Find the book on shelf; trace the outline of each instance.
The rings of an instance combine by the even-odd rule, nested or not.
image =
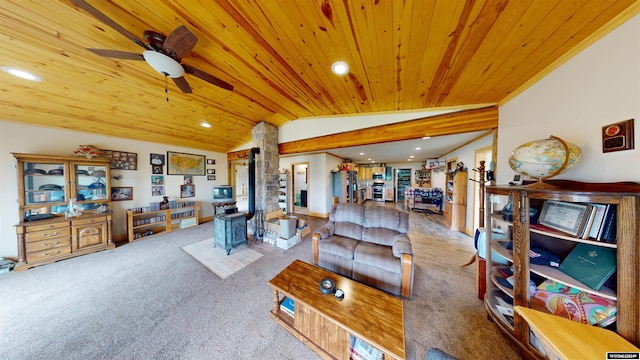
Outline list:
[[[592,205],[594,204],[589,204],[587,217],[584,225],[580,232],[580,238],[583,239],[588,239],[590,231],[590,230],[595,219],[596,212],[597,210],[595,206]]]
[[[560,263],[559,270],[587,286],[598,291],[615,271],[617,266],[616,249],[583,243],[578,243],[569,253],[565,259]]]
[[[608,206],[604,204],[591,204],[595,211],[595,215],[592,223],[588,233],[588,238],[594,239],[598,239],[599,232],[605,217],[605,212]]]
[[[617,225],[616,216],[617,210],[616,205],[609,204],[606,208],[604,217],[597,240],[600,241],[610,243],[615,243],[617,234]]]
[[[294,309],[295,305],[294,300],[291,299],[287,297],[286,296],[282,302],[281,302],[280,306],[280,310],[281,310],[293,317],[294,315]]]
[[[617,302],[589,293],[578,290],[552,280],[548,279],[539,285],[533,294],[530,303],[532,309],[554,314],[580,323],[604,327],[611,325],[617,318]]]

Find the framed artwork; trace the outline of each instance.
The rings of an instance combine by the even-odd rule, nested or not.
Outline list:
[[[204,155],[199,155],[182,153],[167,151],[167,175],[205,175],[205,171],[206,159]]]
[[[577,236],[579,235],[586,220],[588,206],[585,204],[570,203],[557,201],[545,201],[539,217],[539,223],[553,229],[559,230],[567,233],[573,236]]]
[[[186,175],[185,177],[184,175],[184,179],[183,184],[193,184],[193,177],[189,175]]]
[[[212,175],[215,174],[215,169],[207,169],[207,173],[208,175]]]
[[[215,165],[215,159],[207,159],[207,165]]]
[[[191,184],[184,184],[180,186],[180,190],[181,198],[195,197],[195,185]]]
[[[109,150],[101,149],[105,157],[110,160],[110,169],[127,170],[137,170],[137,153],[134,153],[122,151]]]
[[[216,180],[216,179],[215,175],[207,175],[207,180]]]
[[[163,174],[163,166],[161,165],[154,165],[153,164],[152,169],[153,174]]]
[[[150,164],[153,165],[164,165],[165,163],[165,155],[163,154],[159,154],[151,153],[150,156]]]
[[[152,188],[152,196],[163,196],[165,192],[164,190],[164,186],[162,185],[153,185]]]
[[[151,181],[152,185],[164,185],[164,177],[161,175],[154,175],[151,177]]]
[[[133,188],[131,187],[111,187],[111,200],[114,201],[119,201],[132,200],[133,198]]]

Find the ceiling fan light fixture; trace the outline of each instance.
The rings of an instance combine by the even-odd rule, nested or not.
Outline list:
[[[348,73],[349,71],[349,65],[345,62],[341,61],[337,61],[332,64],[331,69],[334,74],[339,75],[344,75]]]
[[[162,74],[168,76],[172,78],[178,78],[184,75],[184,68],[177,62],[168,56],[158,52],[150,50],[143,51],[143,56],[145,60],[153,69]]]

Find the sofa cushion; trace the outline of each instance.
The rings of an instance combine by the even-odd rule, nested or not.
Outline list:
[[[364,226],[361,240],[381,245],[392,246],[394,237],[399,233],[407,233],[409,225],[408,220],[408,214],[397,210],[378,206],[367,206],[364,215]]]
[[[337,256],[351,260],[354,258],[354,251],[360,241],[356,240],[352,238],[338,235],[334,235],[326,239],[323,239],[318,242],[318,246],[320,253],[333,255]]]
[[[392,252],[388,246],[381,245],[362,241],[357,246],[354,253],[354,261],[365,265],[380,268],[390,272],[397,273],[401,273],[400,259],[394,256]]]
[[[344,204],[337,204],[333,206],[330,215],[329,220],[334,223],[334,234],[359,240],[362,240],[362,231],[364,220],[365,207],[359,204],[351,204],[348,203]]]

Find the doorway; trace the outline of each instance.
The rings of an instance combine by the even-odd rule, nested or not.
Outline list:
[[[234,188],[234,193],[236,201],[236,205],[239,212],[248,212],[248,165],[243,161],[237,161],[232,163],[232,169],[231,184]]]
[[[308,208],[309,204],[309,178],[310,180],[309,162],[302,163],[297,163],[291,164],[291,188],[292,188],[290,201],[293,203],[293,213],[302,214],[307,215],[309,212]]]

